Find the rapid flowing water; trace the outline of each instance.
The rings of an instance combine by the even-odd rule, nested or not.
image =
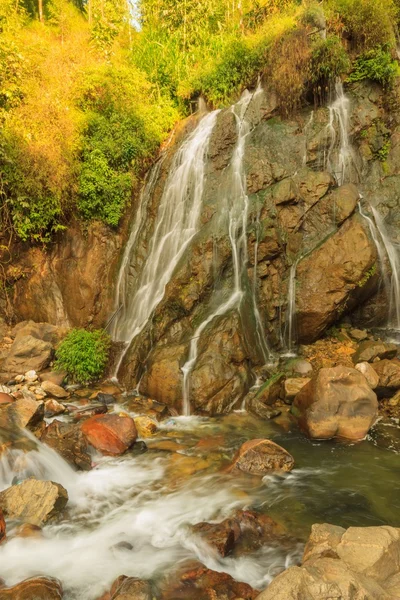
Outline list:
[[[387,297],[389,301],[388,312],[388,327],[398,331],[400,330],[400,261],[399,252],[392,241],[381,216],[376,208],[368,203],[368,208],[372,215],[370,216],[362,210],[361,201],[358,204],[360,214],[366,221],[370,230],[371,236],[377,249],[382,275]],[[387,262],[390,264],[390,273],[388,273]]]
[[[28,577],[41,574],[58,577],[63,583],[66,600],[96,600],[119,575],[135,576],[161,583],[163,576],[188,559],[197,559],[213,570],[226,572],[258,589],[263,589],[278,572],[300,560],[303,545],[314,522],[327,522],[343,526],[384,525],[400,526],[400,482],[398,476],[399,429],[394,422],[378,425],[369,439],[359,444],[347,445],[306,440],[291,424],[286,432],[276,423],[241,413],[214,419],[181,417],[166,421],[156,437],[146,440],[150,451],[139,456],[127,455],[120,458],[92,458],[96,465],[91,472],[76,473],[52,450],[35,441],[36,448],[25,454],[18,449],[3,453],[0,460],[0,489],[8,488],[14,477],[21,479],[31,475],[61,483],[69,492],[68,509],[60,520],[45,525],[40,536],[25,538],[14,536],[12,523],[8,522],[8,541],[0,546],[1,575],[9,586]],[[257,551],[222,558],[190,530],[191,525],[204,521],[220,521],[242,507],[269,515],[284,527],[288,534],[286,541],[270,542]],[[297,468],[290,474],[269,476],[259,479],[243,475],[229,475],[223,471],[243,441],[253,438],[269,438],[285,447],[295,458]],[[156,448],[161,443],[175,444],[175,451],[163,451]]]
[[[222,219],[228,213],[228,232],[232,250],[233,272],[233,284],[231,293],[196,329],[190,342],[188,359],[182,368],[183,376],[183,405],[184,415],[190,415],[190,375],[197,361],[199,342],[201,335],[210,323],[216,318],[225,314],[234,309],[239,309],[245,293],[244,281],[248,262],[247,241],[247,225],[249,213],[249,199],[247,193],[246,175],[244,167],[244,160],[246,140],[251,130],[251,125],[247,115],[250,104],[264,93],[260,84],[253,94],[246,90],[237,104],[231,108],[236,120],[237,134],[237,140],[229,168],[228,185],[225,191],[225,197],[221,199],[222,213]],[[263,327],[255,296],[252,293],[252,302],[255,321],[256,337],[265,362],[272,356],[266,341]]]
[[[327,127],[328,135],[330,142],[325,161],[325,168],[333,174],[339,186],[347,182],[351,179],[352,171],[356,166],[356,162],[354,152],[350,140],[349,132],[350,116],[350,99],[345,95],[342,82],[338,80],[335,86],[335,99],[329,106],[329,121]]]
[[[146,210],[158,177],[159,166],[155,167],[145,188],[122,262],[118,279],[116,299],[116,314],[111,324],[110,333],[115,341],[125,342],[125,347],[116,365],[115,376],[117,375],[123,359],[133,339],[143,330],[154,310],[163,298],[166,286],[183,254],[198,230],[204,183],[204,171],[206,162],[209,140],[215,124],[218,110],[203,117],[197,127],[186,139],[175,154],[159,204],[149,247],[142,265],[136,278],[131,279],[130,264],[132,255],[136,250],[136,243],[138,235],[148,217]]]
[[[298,258],[293,263],[290,269],[288,288],[288,301],[285,328],[285,357],[296,356],[295,349],[295,325],[296,303],[296,273],[299,260]]]

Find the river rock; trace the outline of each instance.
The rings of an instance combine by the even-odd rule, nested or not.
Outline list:
[[[96,397],[97,401],[107,406],[114,404],[116,401],[115,397],[111,394],[102,392],[99,392]]]
[[[312,439],[331,439],[337,437],[354,441],[363,439],[377,418],[378,412],[378,403],[376,395],[371,389],[366,379],[358,370],[343,366],[339,366],[331,368],[323,368],[318,373],[297,395],[294,400],[292,412],[298,418],[300,426]]]
[[[314,598],[321,600],[330,600],[334,598],[340,600],[397,600],[398,580],[400,569],[400,530],[389,526],[344,529],[326,524],[313,526],[311,535],[306,547],[301,567],[291,567],[278,576],[264,592],[258,596],[257,600],[307,600]]]
[[[310,378],[287,378],[284,383],[285,397],[285,402],[290,405],[297,394],[298,394],[305,385],[311,381]]]
[[[63,592],[61,582],[55,578],[43,577],[37,577],[28,579],[12,587],[6,587],[0,588],[0,600],[61,600],[63,597]]]
[[[266,405],[264,403],[251,393],[249,393],[245,399],[245,407],[247,411],[263,419],[269,420],[274,418],[280,415],[281,411]]]
[[[122,416],[114,414],[108,414],[104,415],[97,415],[88,419],[81,424],[81,429],[88,442],[97,450],[108,455],[121,455],[135,443],[137,436],[137,430],[133,419],[128,416]]]
[[[153,598],[150,582],[132,577],[128,577],[126,578],[118,578],[121,580],[121,584],[117,586],[114,592],[111,596],[111,600],[152,600]]]
[[[28,370],[24,375],[24,380],[29,384],[31,384],[37,381],[38,380],[38,376],[35,370]]]
[[[12,519],[20,519],[26,522],[36,525],[40,525],[46,522],[52,517],[64,509],[68,500],[68,496],[67,492],[63,486],[57,483],[30,478],[17,485],[12,486],[0,493],[0,505],[3,510],[5,515]]]
[[[258,596],[258,592],[245,583],[235,581],[231,576],[226,573],[213,571],[198,562],[193,562],[181,566],[179,572],[173,573],[163,586],[161,591],[160,600],[237,600],[253,600]]]
[[[215,549],[222,557],[226,557],[233,551],[235,544],[241,533],[240,526],[237,520],[233,519],[226,519],[220,523],[214,524],[204,522],[193,526],[192,530],[195,535],[198,535],[206,541],[208,545]]]
[[[396,391],[400,389],[400,359],[386,360],[387,359],[374,363],[374,368],[379,378],[379,383],[376,390],[379,397],[390,397],[395,394]]]
[[[66,398],[70,395],[69,394],[65,389],[58,385],[48,380],[46,380],[41,382],[41,388],[48,394],[53,397],[58,399],[62,399]]]
[[[44,372],[41,372],[40,377],[42,384],[46,381],[50,382],[56,385],[61,387],[63,383],[67,376],[67,373],[64,371],[48,371]]]
[[[158,430],[158,425],[154,420],[147,416],[141,416],[133,418],[134,420],[138,435],[138,437],[143,438],[147,438],[152,436],[156,434]]]
[[[40,371],[49,365],[53,352],[53,347],[51,343],[36,338],[29,335],[21,337],[17,337],[11,347],[8,355],[3,364],[3,370],[8,372],[18,374],[30,370]]]
[[[275,472],[287,472],[292,470],[294,466],[294,458],[284,449],[270,440],[264,439],[255,439],[246,442],[242,445],[237,453],[229,470],[232,472],[242,471],[243,472],[261,476]]]
[[[374,360],[378,358],[381,360],[395,358],[398,351],[398,346],[392,343],[386,343],[379,341],[367,341],[361,343],[358,347],[356,352],[353,357],[353,361],[355,364],[363,362],[374,362]]]
[[[45,417],[49,418],[50,417],[56,416],[62,414],[66,411],[66,407],[65,406],[54,399],[51,399],[45,402]]]
[[[367,362],[364,362],[356,364],[355,368],[363,374],[372,390],[376,389],[379,383],[379,377],[375,369],[371,365],[371,364]]]
[[[41,441],[52,448],[64,458],[70,465],[82,470],[91,470],[92,459],[87,447],[87,443],[79,424],[71,423],[64,423],[55,419],[51,424],[47,426],[41,437]]]

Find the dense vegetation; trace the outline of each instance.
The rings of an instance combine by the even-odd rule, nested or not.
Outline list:
[[[99,379],[103,374],[108,361],[111,342],[107,333],[103,330],[88,331],[84,329],[72,329],[60,344],[56,352],[56,359],[55,368],[62,371],[65,371],[72,381],[78,383],[85,385],[93,382]]]
[[[262,75],[277,92],[283,114],[289,114],[305,101],[325,102],[332,81],[337,77],[347,77],[349,81],[372,78],[387,86],[392,85],[398,73],[395,49],[400,0],[279,0],[245,0],[239,4],[230,0],[145,0],[132,4],[125,0],[0,0],[0,187],[1,245],[8,246],[12,239],[45,243],[74,216],[83,220],[100,219],[112,227],[117,226],[130,199],[133,186],[153,159],[177,120],[190,113],[199,94],[215,107],[228,104],[247,86],[253,86]]]

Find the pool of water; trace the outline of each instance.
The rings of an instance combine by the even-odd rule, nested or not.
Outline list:
[[[63,583],[66,600],[96,600],[120,574],[156,580],[182,561],[195,558],[214,570],[226,572],[258,589],[263,589],[278,572],[299,560],[312,523],[327,522],[345,527],[389,524],[400,527],[400,485],[399,468],[400,428],[395,421],[380,422],[365,441],[353,445],[333,442],[314,442],[305,438],[285,416],[275,421],[261,421],[243,412],[218,418],[182,417],[172,418],[163,423],[157,436],[147,440],[149,451],[140,455],[128,454],[120,458],[92,457],[96,466],[90,472],[76,473],[54,451],[33,441],[35,449],[28,452],[17,450],[2,454],[0,464],[0,488],[7,488],[14,478],[32,475],[61,483],[69,492],[68,510],[59,521],[46,525],[39,537],[13,537],[13,523],[8,523],[9,541],[0,547],[0,574],[10,586],[27,577],[41,574],[58,577]],[[193,534],[190,526],[203,521],[222,520],[241,508],[252,509],[268,514],[284,527],[292,542],[281,547],[276,543],[244,556],[221,558],[202,540]],[[283,446],[293,455],[296,465],[292,473],[261,478],[228,474],[225,469],[242,443],[252,438],[268,438]]]

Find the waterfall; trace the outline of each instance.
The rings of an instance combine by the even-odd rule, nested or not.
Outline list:
[[[330,144],[325,161],[325,168],[335,176],[338,186],[342,185],[349,180],[351,167],[355,165],[355,156],[350,142],[349,131],[350,117],[349,119],[350,105],[350,99],[345,95],[342,82],[337,80],[335,87],[335,100],[329,107],[329,121],[327,128],[330,140]]]
[[[286,352],[285,356],[290,357],[295,355],[294,349],[295,341],[295,324],[296,302],[296,273],[299,260],[298,258],[292,265],[290,269],[288,291],[288,300],[285,329],[285,340]]]
[[[159,205],[150,245],[142,266],[133,284],[133,289],[129,287],[130,262],[140,230],[148,217],[146,209],[158,176],[159,165],[151,175],[145,188],[121,266],[118,278],[117,295],[117,311],[110,330],[112,336],[115,341],[126,342],[116,367],[115,376],[117,375],[123,359],[134,338],[141,333],[155,309],[164,296],[165,288],[183,254],[198,230],[204,183],[204,174],[209,142],[216,120],[218,110],[204,116],[197,127],[188,137],[175,154]]]
[[[379,260],[381,267],[386,294],[389,301],[388,322],[388,326],[393,329],[400,330],[400,260],[398,251],[391,240],[382,218],[376,208],[369,204],[369,208],[372,214],[373,218],[364,213],[361,206],[361,202],[358,203],[360,215],[366,220],[370,230],[371,236],[377,249]],[[386,265],[388,259],[392,271],[389,276]]]
[[[228,181],[228,188],[223,199],[228,213],[228,232],[232,250],[233,270],[233,287],[230,295],[227,300],[219,305],[197,328],[190,342],[188,359],[182,368],[183,376],[183,411],[185,415],[190,415],[190,376],[198,357],[198,346],[201,335],[206,328],[216,317],[221,316],[233,309],[239,309],[245,292],[243,281],[247,273],[248,254],[247,249],[247,226],[249,207],[244,160],[246,139],[251,130],[250,120],[246,116],[251,101],[262,93],[262,88],[260,84],[254,94],[246,90],[238,103],[231,108],[236,120],[237,140],[229,168]],[[260,341],[260,349],[266,362],[271,354],[263,334],[263,327],[254,294],[254,288],[252,288],[252,300],[256,325],[256,334]]]

